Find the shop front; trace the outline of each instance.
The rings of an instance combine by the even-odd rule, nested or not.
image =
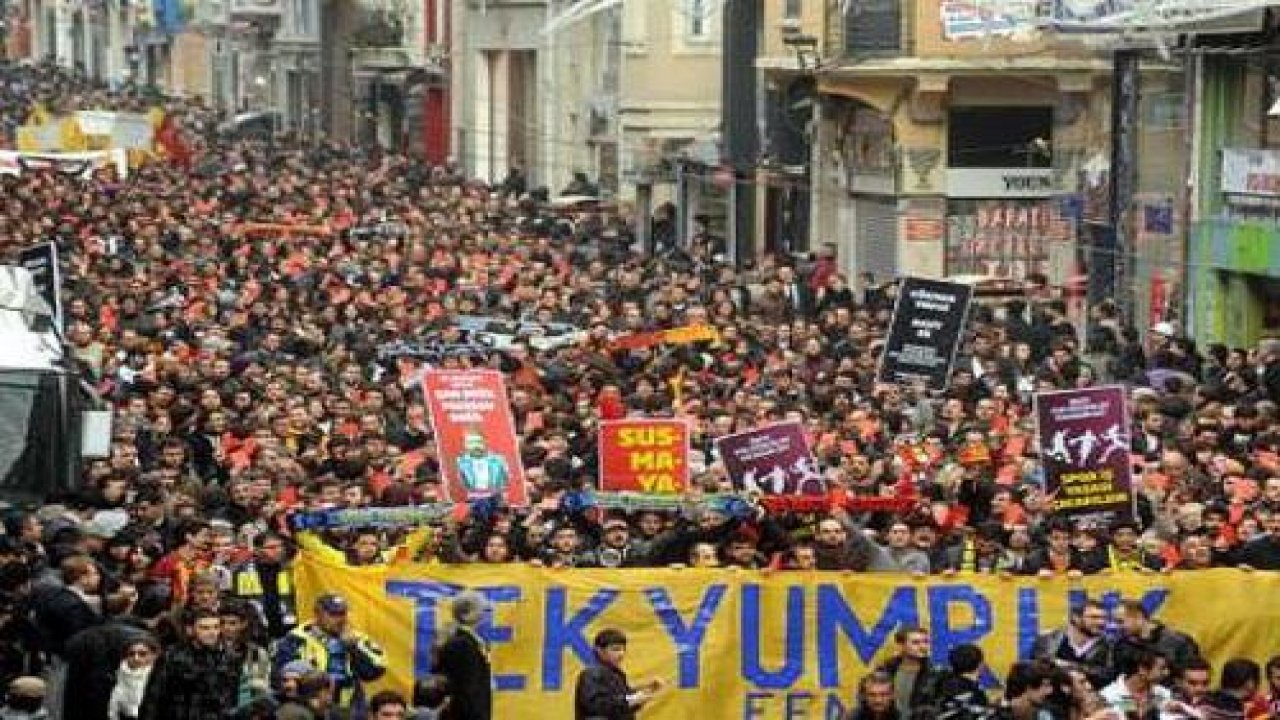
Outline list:
[[[1194,309],[1194,336],[1204,342],[1222,342],[1235,347],[1249,347],[1263,337],[1280,337],[1280,150],[1227,148],[1222,151],[1221,180],[1221,209],[1217,217],[1197,224],[1188,260],[1195,277],[1191,305]]]
[[[1045,276],[1053,286],[1065,284],[1074,273],[1074,252],[1071,221],[1062,215],[1052,169],[961,169],[951,168],[948,173],[948,188],[945,257],[945,272],[948,276],[971,275],[1020,280],[1034,274]]]

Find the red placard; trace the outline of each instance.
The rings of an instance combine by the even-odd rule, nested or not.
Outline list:
[[[650,494],[680,494],[688,487],[689,424],[681,419],[625,419],[602,422],[599,433],[600,487],[601,492],[636,492]]]
[[[502,374],[495,371],[463,371],[434,370],[424,373],[423,386],[436,440],[442,477],[450,500],[456,502],[502,494],[510,505],[527,505],[527,496],[515,429]]]

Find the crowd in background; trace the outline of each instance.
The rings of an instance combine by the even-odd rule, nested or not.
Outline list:
[[[0,245],[7,254],[52,238],[64,253],[65,340],[84,377],[115,411],[110,457],[87,462],[82,490],[9,515],[0,542],[0,683],[9,683],[8,720],[48,711],[66,718],[215,718],[235,706],[245,713],[278,713],[270,698],[322,718],[326,702],[368,718],[404,699],[363,693],[385,669],[378,643],[347,627],[344,598],[322,597],[314,622],[299,627],[288,566],[299,544],[352,562],[535,563],[553,567],[735,566],[749,568],[1034,575],[1280,568],[1280,343],[1250,348],[1200,347],[1168,321],[1141,334],[1107,303],[1092,309],[1082,333],[1063,298],[1040,275],[1028,277],[1024,296],[974,307],[948,390],[878,385],[874,378],[896,291],[894,283],[846,277],[829,245],[804,260],[767,256],[735,266],[707,234],[644,254],[627,213],[593,204],[564,212],[542,201],[546,190],[510,192],[398,154],[331,143],[256,142],[216,136],[200,102],[168,99],[164,107],[191,131],[190,163],[150,162],[121,178],[106,170],[91,179],[46,172],[0,177]],[[445,499],[419,372],[427,365],[499,369],[506,376],[531,502],[527,508],[488,503],[426,529],[351,528],[320,533],[292,531],[296,512],[338,507],[401,506]],[[1035,453],[1032,394],[1115,381],[1130,387],[1137,517],[1107,526],[1079,527],[1057,518]],[[562,501],[598,484],[596,433],[604,398],[619,398],[628,415],[686,417],[693,426],[689,501],[681,511],[606,512]],[[827,485],[854,497],[911,498],[899,511],[786,513],[724,498],[732,486],[713,440],[784,419],[803,423]],[[1168,671],[1181,682],[1204,661],[1146,651],[1111,654],[1112,645],[1148,634],[1153,626],[1086,634],[1087,615],[1071,619],[1070,640],[1040,654],[1056,664],[1019,664],[1004,684],[1014,716],[1086,717],[1083,704],[1022,701],[1029,695],[1085,698],[1074,667],[1104,696],[1115,680]],[[138,107],[143,101],[44,66],[0,71],[0,119],[9,133],[35,107]],[[503,350],[468,347],[459,315],[510,318],[579,328],[575,342],[551,348],[522,337]],[[720,340],[619,351],[610,342],[623,333],[713,324]],[[1245,708],[1280,676],[1228,665],[1215,680]],[[901,718],[919,704],[888,671],[862,681],[865,718],[890,684]],[[430,358],[390,357],[382,349],[406,341],[461,350]],[[1090,675],[1086,654],[1105,646],[1108,658]],[[965,676],[973,658],[960,657],[949,677]],[[251,223],[292,229],[258,234]],[[79,700],[60,702],[64,686]]]

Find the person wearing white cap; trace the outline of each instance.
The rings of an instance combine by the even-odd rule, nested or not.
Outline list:
[[[333,705],[353,720],[363,720],[366,716],[366,701],[364,685],[379,679],[387,672],[385,653],[376,642],[350,626],[348,600],[338,593],[326,593],[315,601],[315,620],[294,629],[278,642],[274,651],[275,675],[278,679],[285,667],[297,660],[306,661],[333,680]]]

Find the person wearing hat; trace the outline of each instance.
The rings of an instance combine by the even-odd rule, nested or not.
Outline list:
[[[433,670],[445,679],[448,696],[448,702],[442,714],[444,720],[489,720],[492,716],[492,670],[488,644],[475,629],[490,610],[489,603],[477,593],[465,592],[453,600],[451,611],[456,627],[437,651]]]
[[[329,712],[333,705],[335,691],[333,678],[322,672],[312,670],[298,677],[296,684],[296,693],[276,710],[274,716],[275,720],[323,720],[330,717]]]
[[[595,664],[581,671],[575,684],[575,720],[634,720],[641,709],[651,701],[665,686],[665,682],[659,677],[633,688],[622,667],[627,651],[627,637],[620,629],[607,628],[600,631],[593,640]]]
[[[349,602],[337,593],[328,593],[319,597],[315,604],[315,619],[291,631],[277,643],[274,654],[275,675],[278,679],[289,663],[299,660],[305,661],[329,676],[333,683],[333,705],[345,715],[355,720],[363,720],[366,716],[366,702],[364,684],[378,680],[386,673],[386,661],[383,649],[364,634],[349,626]]]
[[[596,561],[602,567],[633,567],[643,563],[643,554],[636,551],[631,540],[631,529],[625,518],[617,516],[611,516],[603,522],[599,545],[595,550]]]
[[[286,664],[280,669],[275,697],[282,704],[298,697],[298,680],[307,675],[317,671],[309,662],[297,660]]]

